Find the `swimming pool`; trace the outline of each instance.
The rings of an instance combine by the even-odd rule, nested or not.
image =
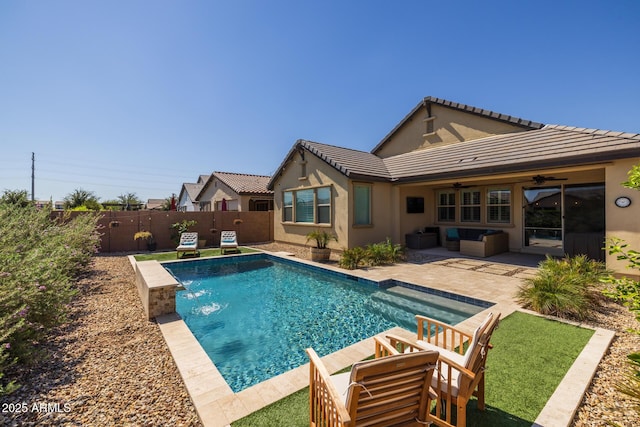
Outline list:
[[[176,309],[232,389],[237,392],[308,362],[304,349],[312,346],[321,357],[396,326],[415,331],[415,314],[419,313],[455,324],[485,309],[491,303],[433,290],[428,292],[419,291],[420,287],[391,280],[380,283],[264,254],[170,263],[163,264],[186,288],[176,293]]]

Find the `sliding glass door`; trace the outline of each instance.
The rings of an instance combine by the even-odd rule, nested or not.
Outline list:
[[[560,256],[565,254],[572,256],[583,254],[594,260],[604,260],[605,219],[604,184],[600,183],[589,184],[524,188],[524,247],[532,252],[545,253]]]
[[[562,216],[562,189],[559,185],[552,187],[536,187],[524,189],[524,245],[529,248],[533,248],[537,251],[558,255],[562,254],[563,249]]]

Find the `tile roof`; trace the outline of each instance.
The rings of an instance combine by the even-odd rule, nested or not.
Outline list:
[[[379,157],[367,152],[345,148],[304,140],[299,140],[297,145],[303,147],[341,172],[345,175],[352,178],[362,177],[390,179],[391,178],[382,159]]]
[[[355,179],[367,179],[376,181],[407,182],[436,180],[534,170],[538,168],[565,166],[571,164],[586,164],[640,156],[640,134],[628,133],[554,125],[547,125],[540,129],[504,134],[401,154],[383,159],[370,153],[303,140],[298,140],[269,183],[269,188],[273,188],[274,181],[294,153],[301,149],[305,149],[348,177]]]
[[[493,136],[439,147],[406,153],[384,159],[384,162],[394,181],[410,182],[416,180],[440,179],[530,170],[537,168],[599,162],[628,157],[640,157],[640,134],[636,134],[552,125],[547,125],[540,129]]]
[[[409,120],[410,120],[415,113],[423,107],[427,107],[431,104],[435,104],[454,109],[508,123],[528,129],[538,129],[543,128],[544,124],[521,118],[484,109],[431,96],[427,96],[420,101],[376,146],[370,151],[373,153],[377,152],[389,139],[389,138]]]
[[[195,201],[199,193],[204,186],[204,182],[202,183],[184,183],[183,186],[183,190],[186,191],[186,192],[188,196],[191,201]]]
[[[367,152],[331,145],[300,139],[295,143],[273,175],[268,184],[268,188],[273,189],[277,179],[281,174],[285,167],[292,159],[295,154],[301,152],[309,152],[333,167],[344,175],[353,179],[361,178],[370,180],[383,181],[391,178],[381,158],[373,154]]]
[[[273,194],[273,192],[266,187],[272,177],[269,176],[244,174],[225,172],[214,172],[213,175],[228,186],[234,191],[239,194]]]

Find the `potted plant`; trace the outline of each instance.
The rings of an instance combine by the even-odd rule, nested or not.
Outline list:
[[[152,233],[148,231],[140,231],[134,234],[134,240],[146,240],[147,244],[147,247],[148,251],[155,251],[157,246],[157,244],[154,238]]]
[[[333,234],[328,233],[324,230],[316,230],[307,234],[307,242],[310,240],[316,240],[316,247],[310,247],[312,261],[325,261],[329,260],[331,248],[327,248],[327,245],[330,240],[334,240],[337,241],[337,237]]]

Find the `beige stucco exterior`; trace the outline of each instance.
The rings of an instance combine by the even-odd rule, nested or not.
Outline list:
[[[349,225],[347,213],[349,212],[349,180],[341,173],[314,156],[307,154],[304,161],[299,153],[295,153],[274,186],[274,237],[276,241],[284,241],[296,244],[310,244],[314,242],[307,242],[306,235],[317,229],[324,229],[337,237],[337,241],[331,241],[327,247],[340,248],[349,246]],[[287,222],[283,221],[283,195],[285,191],[307,188],[316,188],[330,185],[332,198],[331,213],[332,225],[321,225]]]
[[[633,159],[627,159],[614,162],[606,167],[606,234],[607,238],[619,238],[625,240],[630,249],[640,250],[640,191],[624,187],[620,184],[628,180],[627,172],[635,165],[640,164],[640,157]],[[615,255],[607,255],[607,266],[620,273],[634,275],[639,273],[628,270],[626,262],[617,260]],[[626,208],[620,208],[615,205],[615,199],[621,196],[626,196],[632,200],[632,204]]]
[[[386,157],[441,145],[452,144],[458,142],[472,140],[494,135],[525,131],[523,127],[512,124],[494,120],[480,115],[475,115],[438,105],[430,105],[433,124],[433,129],[426,129],[429,115],[426,107],[422,106],[416,113],[399,127],[375,153],[380,157]],[[428,134],[427,130],[434,130]]]
[[[563,165],[518,170],[518,172],[471,174],[453,179],[429,179],[404,181],[352,173],[336,164],[330,155],[336,155],[335,150],[326,156],[303,144],[292,150],[272,182],[274,193],[274,237],[276,241],[313,245],[306,238],[307,233],[319,228],[327,229],[339,238],[328,246],[334,248],[350,248],[383,241],[389,237],[393,243],[406,244],[405,236],[428,227],[439,227],[441,243],[445,241],[446,229],[452,227],[502,230],[508,234],[509,250],[513,252],[548,254],[562,256],[566,247],[564,217],[566,205],[562,207],[562,230],[557,243],[553,241],[547,246],[537,246],[525,240],[524,189],[559,188],[563,203],[570,203],[564,196],[567,189],[575,190],[582,186],[604,188],[605,238],[623,238],[631,248],[640,249],[640,191],[625,188],[620,184],[628,179],[627,172],[636,164],[640,164],[640,156],[615,160],[568,161]],[[503,120],[433,104],[430,115],[435,116],[433,134],[425,135],[427,111],[425,106],[418,108],[398,126],[372,153],[380,158],[478,139],[493,135],[518,133],[527,130],[526,126],[514,124],[512,119]],[[322,187],[331,186],[331,224],[305,224],[283,221],[283,195],[284,191]],[[489,189],[509,190],[511,195],[509,223],[488,222],[486,194]],[[354,226],[354,185],[369,185],[371,189],[371,225]],[[481,195],[479,222],[460,222],[460,191],[478,189]],[[456,220],[452,222],[438,221],[437,205],[438,193],[441,189],[456,193]],[[574,248],[581,247],[581,239],[589,234],[589,246],[599,252],[597,235],[594,243],[592,229],[587,232],[577,229],[575,224],[581,225],[581,214],[576,217],[574,208],[574,229],[570,237]],[[424,198],[424,213],[407,213],[407,197]],[[626,263],[616,260],[614,256],[606,255],[607,266],[618,272],[637,273],[626,270]],[[618,196],[626,196],[632,199],[631,207],[621,208],[614,204]],[[371,160],[367,153],[356,154],[346,153],[345,161],[353,166],[353,156]],[[536,175],[554,178],[541,183],[531,179]],[[534,123],[527,129],[538,129],[544,125]],[[597,215],[589,218],[601,218],[602,210],[598,208]]]

